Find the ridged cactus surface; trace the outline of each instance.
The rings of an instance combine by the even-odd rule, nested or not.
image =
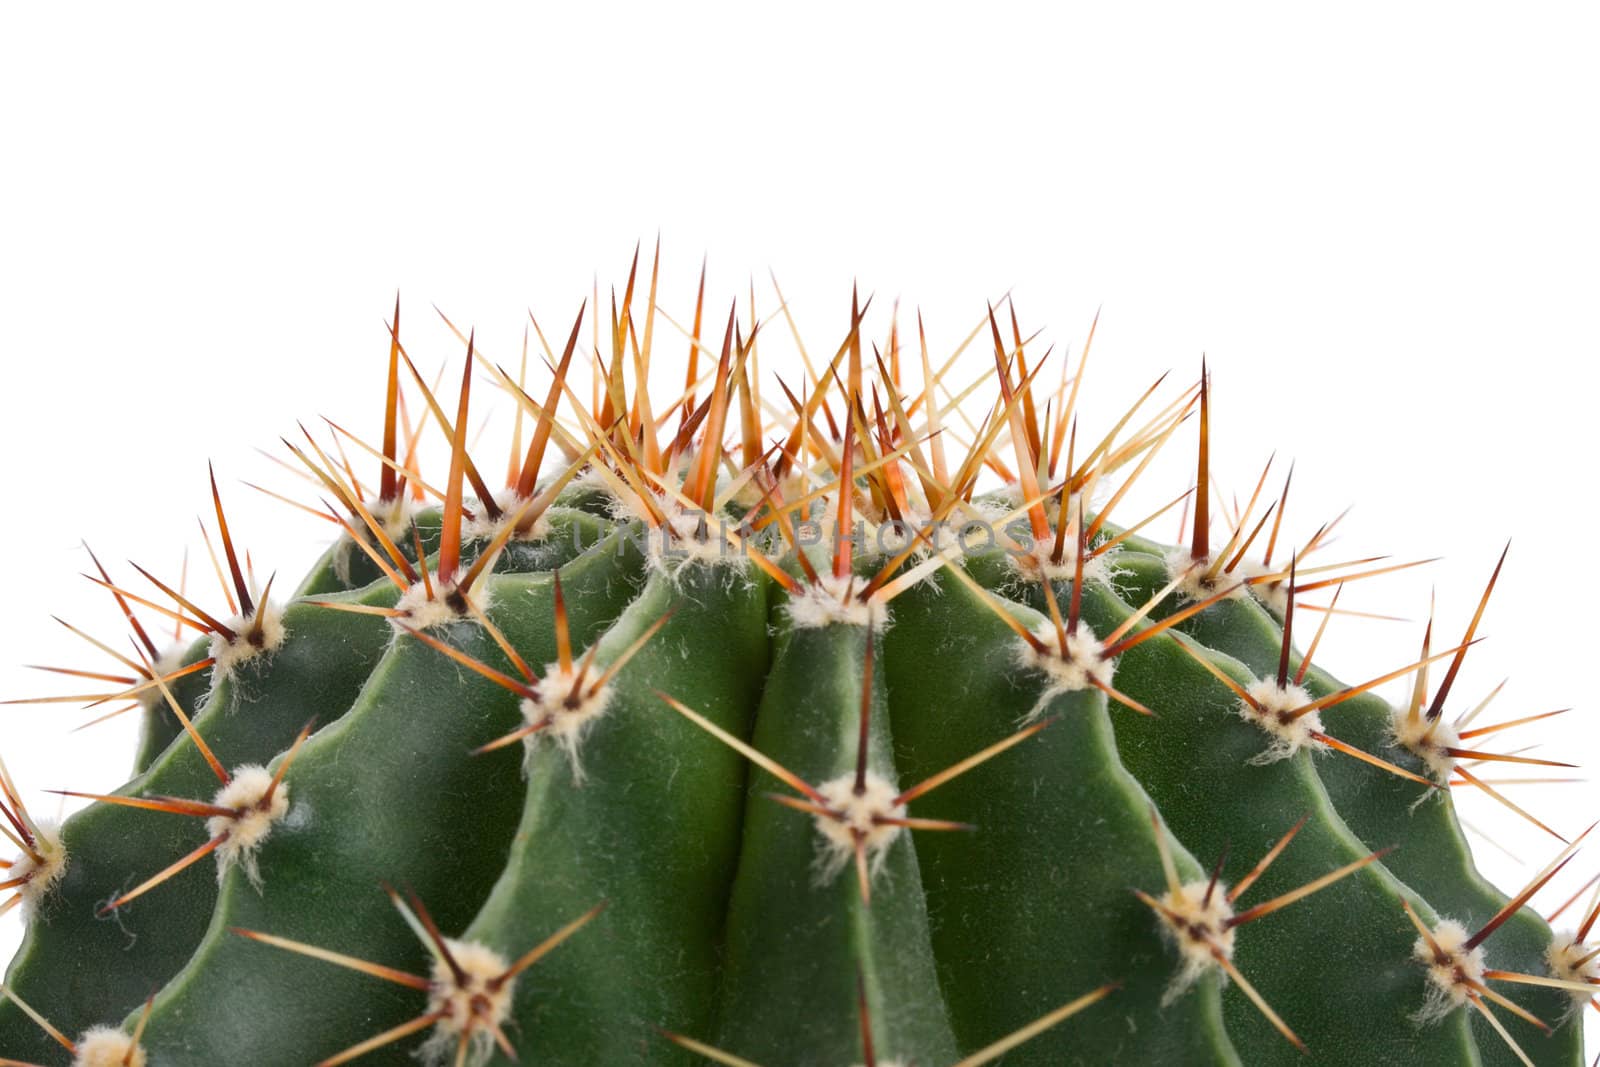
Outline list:
[[[0,1063],[102,1067],[416,1063],[871,1065],[1582,1064],[1580,1012],[1595,981],[1590,910],[1558,941],[1528,902],[1574,854],[1578,839],[1521,811],[1553,861],[1511,901],[1478,875],[1453,809],[1452,788],[1494,789],[1483,766],[1534,765],[1453,689],[1479,625],[1396,652],[1393,672],[1349,686],[1321,669],[1314,651],[1344,589],[1394,565],[1331,559],[1326,526],[1292,546],[1288,482],[1275,497],[1263,472],[1246,506],[1223,522],[1210,481],[1209,379],[1139,399],[1098,442],[1077,434],[1084,359],[1040,358],[1003,308],[946,359],[890,327],[873,343],[857,303],[838,346],[785,379],[761,380],[757,344],[783,325],[737,314],[712,332],[701,285],[685,367],[636,271],[587,346],[581,313],[537,388],[484,357],[469,334],[455,396],[427,384],[392,321],[382,436],[284,442],[310,489],[281,496],[334,527],[335,543],[296,588],[257,581],[211,477],[222,605],[147,571],[136,581],[91,563],[134,641],[98,640],[96,713],[129,705],[145,717],[132,779],[54,827],[31,817],[4,774],[4,828],[18,850],[4,877],[27,929],[0,996]],[[1193,490],[1153,516],[1125,514],[1124,492],[1159,456],[1198,444]],[[467,448],[488,385],[517,409],[510,473],[496,490]],[[1146,524],[1182,508],[1183,544],[1151,541]],[[449,442],[449,463],[424,475],[417,454],[430,434]],[[174,622],[190,643],[161,646]]]

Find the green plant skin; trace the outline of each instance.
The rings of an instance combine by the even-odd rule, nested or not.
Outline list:
[[[915,844],[927,876],[933,943],[946,1002],[962,1047],[975,1048],[1017,1029],[1100,982],[1121,981],[1115,1004],[1125,1026],[1058,1026],[1007,1056],[1008,1065],[1163,1063],[1238,1065],[1241,1061],[1224,1030],[1219,982],[1213,974],[1166,1008],[1160,1005],[1174,966],[1147,909],[1128,887],[1164,884],[1147,794],[1119,762],[1105,696],[1093,690],[1059,695],[1042,711],[1058,718],[1034,741],[931,792],[917,810],[926,817],[974,823],[975,833],[921,834]],[[1044,685],[1016,669],[1017,636],[961,583],[943,574],[898,598],[884,644],[895,737],[905,755],[907,780],[921,780],[1004,737],[1033,710]],[[1177,842],[1168,840],[1185,882],[1205,873]],[[1011,611],[1030,628],[1042,620],[1036,613],[1015,604]],[[926,647],[942,648],[936,658],[918,654]]]
[[[1180,649],[1169,634],[1143,643],[1120,657],[1113,685],[1158,714],[1154,720],[1119,708],[1115,737],[1124,763],[1155,800],[1177,837],[1201,856],[1237,855],[1224,878],[1266,852],[1302,814],[1310,821],[1240,905],[1264,901],[1364,856],[1368,849],[1352,835],[1329,800],[1307,752],[1263,767],[1249,763],[1265,746],[1264,734],[1237,716],[1237,697]],[[1327,888],[1308,901],[1240,929],[1235,963],[1297,1034],[1320,1054],[1336,1052],[1354,1059],[1380,1047],[1400,1063],[1457,1063],[1475,1053],[1464,1012],[1455,1012],[1436,1028],[1420,1029],[1410,1017],[1425,1001],[1424,975],[1408,958],[1415,935],[1400,905],[1403,895],[1429,923],[1437,920],[1429,906],[1376,863]],[[1236,1047],[1249,1047],[1251,1063],[1301,1063],[1301,1054],[1281,1038],[1240,991],[1231,987],[1223,998],[1228,1029]],[[1105,586],[1085,584],[1083,617],[1097,635],[1112,632],[1132,610]],[[990,586],[1016,587],[1005,562],[989,557],[968,562]],[[1305,979],[1307,975],[1348,973],[1359,960],[1362,982],[1327,985]],[[1235,659],[1201,649],[1244,685],[1254,679]],[[1152,556],[1132,562],[1124,552],[1116,565],[1166,566]],[[1226,600],[1197,615],[1231,607]],[[1273,963],[1288,958],[1297,962],[1291,969]],[[1131,599],[1145,595],[1146,580]],[[1029,598],[1044,599],[1036,586]]]
[[[1377,774],[1357,761],[1330,752],[1312,763],[1347,826],[1372,849],[1399,844],[1383,864],[1446,916],[1474,929],[1494,916],[1508,900],[1477,873],[1448,790],[1431,790],[1393,775]],[[1236,658],[1258,677],[1276,674],[1283,633],[1278,620],[1253,598],[1223,600],[1179,627],[1205,646]],[[1408,750],[1392,744],[1389,732],[1392,710],[1387,701],[1365,693],[1324,712],[1324,720],[1336,737],[1426,778],[1427,770]],[[1545,953],[1552,937],[1548,925],[1531,909],[1522,909],[1506,921],[1485,945],[1491,967],[1537,975],[1546,974]],[[1535,1062],[1582,1061],[1582,1026],[1567,1024],[1548,1033],[1507,1012],[1501,1021]],[[1523,985],[1506,985],[1495,990],[1552,1025],[1569,1014],[1571,1001],[1565,992]],[[1120,581],[1131,581],[1142,596],[1168,580],[1164,562],[1152,556],[1129,551],[1119,558]],[[1483,1063],[1517,1067],[1521,1062],[1482,1016],[1472,1014],[1472,1025]],[[1306,688],[1317,697],[1345,687],[1314,665],[1306,671]],[[1397,667],[1414,651],[1396,651]],[[1299,670],[1300,656],[1291,653],[1291,670]]]
[[[308,741],[289,777],[292,809],[259,850],[263,891],[256,891],[236,868],[226,875],[212,925],[190,963],[158,997],[144,1043],[158,1063],[178,1065],[227,1063],[243,1049],[267,1064],[325,1057],[421,1012],[386,991],[374,1000],[369,977],[258,945],[231,933],[232,926],[268,932],[420,973],[423,949],[378,889],[380,878],[416,891],[446,931],[465,927],[503,869],[522,802],[521,790],[483,787],[515,776],[520,754],[513,748],[474,757],[470,752],[521,725],[515,697],[410,637],[395,640],[347,715]],[[635,592],[636,561],[610,540],[563,573],[573,636],[586,643],[619,614]],[[552,576],[492,575],[487,613],[510,642],[540,663],[555,658]],[[474,621],[439,627],[437,635],[481,661],[508,667],[489,635]],[[252,982],[229,981],[228,976],[249,973]]]
[[[669,611],[671,617],[618,675],[607,714],[596,722],[581,749],[584,780],[576,782],[567,756],[553,745],[542,745],[528,766],[527,796],[507,867],[464,935],[514,959],[531,946],[529,916],[541,916],[551,929],[604,901],[601,917],[523,975],[512,1009],[520,1061],[554,1065],[643,1062],[693,1063],[694,1057],[660,1040],[644,1020],[685,1033],[708,1033],[713,1023],[723,919],[738,853],[745,795],[745,761],[667,709],[656,689],[671,693],[738,737],[749,733],[769,662],[765,626],[771,582],[721,567],[686,571],[675,581],[656,574],[601,641],[597,663],[610,664]]]
[[[70,861],[41,921],[32,921],[5,981],[64,1032],[73,1033],[117,1019],[142,1002],[183,967],[206,931],[217,895],[216,862],[207,858],[109,917],[97,914],[101,906],[206,842],[207,836],[200,819],[97,803],[66,820],[61,833]],[[226,768],[270,761],[316,715],[330,722],[349,706],[390,638],[385,621],[298,604],[285,610],[286,640],[270,659],[247,661],[213,687],[193,725]],[[118,791],[125,795],[155,794],[210,801],[221,783],[187,735],[171,744],[148,770]],[[60,1049],[8,999],[0,1003],[0,1047],[7,1055],[49,1057]],[[378,588],[342,599],[382,605],[394,602],[393,589]]]
[[[1118,723],[1118,746],[1126,765],[1154,797],[1177,837],[1199,856],[1219,856],[1226,848],[1242,858],[1263,856],[1299,816],[1310,815],[1305,826],[1242,903],[1265,901],[1368,854],[1332,807],[1306,752],[1264,767],[1248,763],[1264,747],[1260,732],[1236,715],[1237,697],[1176,647],[1176,639],[1162,635],[1121,656],[1115,682],[1133,698],[1160,710],[1157,721],[1140,716]],[[1235,960],[1240,969],[1317,1054],[1359,1063],[1377,1048],[1397,1063],[1464,1063],[1476,1054],[1464,1013],[1455,1012],[1435,1028],[1419,1029],[1410,1017],[1425,1000],[1424,974],[1409,958],[1415,935],[1400,904],[1406,898],[1426,922],[1437,921],[1431,909],[1380,865],[1373,863],[1304,901],[1239,930]],[[1252,1063],[1300,1063],[1303,1056],[1283,1039],[1235,987],[1225,996],[1225,1018],[1236,1047],[1250,1047]],[[1126,615],[1125,605],[1104,593],[1085,597],[1085,617],[1097,632],[1108,632]],[[1213,661],[1244,683],[1251,679],[1235,662],[1213,654]],[[1358,973],[1360,981],[1319,981],[1319,976]]]
[[[1386,865],[1433,904],[1444,915],[1474,929],[1494,916],[1507,901],[1477,873],[1447,790],[1433,790],[1390,775],[1375,776],[1350,761],[1334,756],[1316,761],[1319,776],[1350,828],[1369,844],[1375,840],[1403,841],[1405,846],[1386,859]],[[1185,630],[1207,645],[1235,656],[1257,673],[1276,670],[1276,650],[1267,656],[1268,642],[1282,639],[1276,621],[1253,599],[1219,603],[1217,613],[1206,613]],[[1341,739],[1388,759],[1424,777],[1427,769],[1411,753],[1389,743],[1390,707],[1380,699],[1364,695],[1337,706],[1326,715]],[[1524,909],[1506,921],[1485,945],[1491,967],[1542,975],[1552,932],[1534,911]],[[1581,1057],[1581,1027],[1568,1025],[1547,1033],[1508,1013],[1503,1021],[1524,1050],[1538,1062]],[[1496,990],[1536,1015],[1553,1023],[1567,1014],[1571,1001],[1566,992],[1516,985]],[[1473,1015],[1473,1024],[1484,1063],[1516,1067],[1520,1062],[1482,1017]],[[1318,697],[1343,688],[1324,672],[1314,668],[1307,671],[1307,689]]]
[[[513,539],[506,544],[492,566],[495,573],[534,573],[559,569],[582,555],[585,551],[601,542],[615,526],[606,519],[578,510],[552,506],[545,514],[550,529],[544,536],[535,540]],[[488,547],[488,542],[468,541],[463,548],[463,557],[469,563]]]
[[[544,516],[550,527],[544,537],[532,540],[514,539],[506,543],[493,568],[498,573],[537,573],[562,567],[602,540],[614,525],[604,517],[564,506],[552,506]],[[305,578],[294,596],[302,598],[333,592],[362,588],[385,578],[378,566],[345,535],[326,551]],[[442,517],[437,507],[419,511],[412,520],[425,553],[430,555],[438,551]],[[467,539],[462,546],[462,561],[468,566],[488,544],[480,539]],[[402,554],[414,564],[417,555],[413,543],[396,543]]]
[[[570,484],[558,495],[555,503],[559,507],[583,511],[600,518],[611,519],[617,512],[617,501],[609,490],[591,483]]]
[[[813,817],[779,805],[764,794],[794,792],[765,770],[752,771],[743,845],[727,918],[727,960],[717,1046],[765,1065],[790,1062],[802,1051],[809,1062],[846,1064],[862,1060],[860,1031],[839,1021],[857,1019],[858,971],[878,1047],[886,1057],[932,1064],[954,1062],[957,1048],[942,1003],[927,928],[926,904],[911,835],[901,832],[880,859],[870,907],[861,899],[852,866],[819,883]],[[864,631],[840,624],[797,630],[779,615],[773,662],[751,740],[755,748],[814,786],[855,771],[863,693]],[[896,774],[882,672],[874,670],[867,767],[893,784],[908,785]]]
[[[306,574],[293,596],[298,599],[362,588],[382,580],[385,576],[365,552],[356,546],[347,533],[335,540]],[[443,515],[436,506],[416,511],[412,518],[412,526],[421,542],[425,553],[437,552]],[[414,563],[416,558],[415,546],[411,543],[397,542],[396,546],[407,559]]]

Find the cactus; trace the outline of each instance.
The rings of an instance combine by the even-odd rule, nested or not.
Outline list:
[[[1267,470],[1232,522],[1212,521],[1209,372],[1152,415],[1153,386],[1092,446],[1076,438],[1085,355],[1050,387],[1016,322],[991,310],[948,362],[903,350],[897,325],[869,352],[860,302],[832,357],[763,397],[756,346],[775,326],[730,311],[719,345],[706,331],[703,275],[679,394],[665,399],[654,268],[636,313],[637,254],[585,403],[574,392],[582,310],[538,395],[481,353],[470,333],[453,411],[419,373],[391,320],[381,441],[368,445],[345,431],[283,444],[313,491],[280,499],[338,528],[333,545],[294,591],[256,580],[210,477],[224,610],[141,568],[144,592],[91,562],[133,639],[134,656],[76,629],[118,665],[58,669],[106,682],[84,701],[144,717],[133,777],[113,794],[61,790],[90,803],[57,827],[33,818],[2,766],[0,811],[18,854],[3,873],[27,928],[0,995],[0,1063],[91,1066],[344,1063],[981,1064],[1580,1064],[1580,1008],[1600,975],[1589,941],[1597,906],[1559,937],[1527,905],[1579,847],[1498,793],[1476,762],[1553,763],[1498,748],[1499,732],[1539,716],[1478,725],[1451,698],[1501,566],[1459,643],[1432,633],[1381,677],[1346,686],[1313,661],[1343,587],[1393,567],[1325,561],[1328,526],[1293,548],[1284,532],[1290,482],[1263,506]],[[1555,859],[1509,900],[1478,875],[1453,810],[1455,787],[1481,789],[1527,818]],[[517,410],[509,474],[497,493],[467,450],[476,374],[508,396]],[[1195,488],[1152,516],[1122,521],[1124,494],[1188,427],[1199,431]],[[1182,501],[1185,543],[1162,546],[1142,531]],[[431,426],[449,442],[449,463],[425,480],[418,451]],[[974,379],[998,390],[983,418],[961,414]],[[164,649],[153,636],[158,616],[196,639]],[[372,455],[376,490],[358,481],[351,453]],[[1410,690],[1397,706],[1374,694],[1390,682]]]

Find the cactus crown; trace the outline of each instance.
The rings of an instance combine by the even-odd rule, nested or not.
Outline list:
[[[731,310],[718,338],[707,320],[703,274],[681,365],[668,372],[656,259],[641,286],[638,255],[608,313],[579,313],[558,351],[539,333],[550,381],[532,390],[452,325],[465,357],[455,397],[437,395],[390,322],[381,435],[372,444],[339,426],[282,443],[309,493],[264,491],[334,527],[334,544],[290,596],[255,578],[210,476],[222,607],[140,568],[141,593],[89,557],[132,637],[135,657],[74,628],[118,665],[54,669],[105,683],[82,700],[144,717],[134,777],[113,793],[62,791],[91,802],[58,828],[34,819],[1,765],[0,826],[18,852],[3,874],[28,928],[0,996],[0,1060],[77,1067],[378,1062],[835,1064],[1290,1063],[1581,1063],[1575,1012],[1600,978],[1590,937],[1600,902],[1558,938],[1528,905],[1580,847],[1505,797],[1479,765],[1566,766],[1498,747],[1499,733],[1544,715],[1473,725],[1484,706],[1445,715],[1504,558],[1459,643],[1436,652],[1432,628],[1382,676],[1346,686],[1313,661],[1346,587],[1397,565],[1325,559],[1335,519],[1291,548],[1289,478],[1268,494],[1270,463],[1226,522],[1212,513],[1210,371],[1163,403],[1159,379],[1095,442],[1077,433],[1092,327],[1076,362],[1037,352],[1010,305],[990,309],[949,359],[889,328],[869,344],[866,302],[852,294],[848,331],[825,360],[798,342],[803,369],[763,380],[759,344],[793,319]],[[1508,900],[1477,874],[1453,809],[1455,788],[1480,789],[1564,848],[1526,888]],[[1128,492],[1190,424],[1198,434],[1195,485],[1151,515],[1126,517]],[[496,490],[470,444],[485,382],[516,410],[505,483]],[[1150,540],[1148,525],[1182,506],[1179,545]],[[434,431],[449,443],[448,464],[425,474],[420,453]],[[152,634],[157,616],[194,638],[165,649]],[[1397,706],[1374,694],[1390,683],[1410,688]]]

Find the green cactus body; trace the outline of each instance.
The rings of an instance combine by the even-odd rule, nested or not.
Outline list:
[[[0,1003],[0,1060],[50,1066],[210,1067],[224,1063],[508,1063],[789,1065],[1330,1064],[1581,1064],[1580,981],[1551,970],[1551,931],[1528,906],[1513,907],[1475,871],[1436,755],[1395,734],[1407,711],[1302,661],[1303,633],[1286,634],[1296,579],[1264,558],[1242,590],[1231,572],[1087,514],[1059,525],[1106,475],[1152,454],[1189,412],[1193,396],[1057,476],[1067,427],[1049,423],[1020,350],[994,334],[1001,397],[962,463],[946,460],[936,393],[908,403],[889,365],[865,388],[858,309],[849,336],[787,421],[768,426],[751,389],[752,335],[730,321],[713,377],[660,417],[639,381],[651,358],[622,312],[592,412],[563,393],[577,327],[542,405],[504,378],[541,425],[503,500],[471,513],[465,378],[454,423],[426,396],[452,447],[442,504],[421,504],[398,474],[392,368],[382,502],[295,450],[351,515],[282,612],[283,643],[171,680],[161,701],[138,689],[146,720],[133,780],[67,820],[55,845],[6,792],[6,814],[30,853],[68,858],[50,870],[24,861],[13,884],[31,914]],[[861,518],[879,535],[893,521],[991,518],[1014,504],[1036,543],[962,552],[931,534],[894,557],[832,538]],[[978,471],[999,461],[995,427],[1010,427],[1018,478],[1007,491],[974,498]],[[21,1004],[71,1036],[120,1025],[126,1059],[105,1059],[87,1037],[65,1052]],[[569,461],[557,480],[535,481],[552,440]],[[157,673],[210,656],[216,640],[191,647]],[[801,543],[807,522],[829,534],[828,553]],[[145,880],[203,848],[198,860],[146,889]],[[373,510],[404,520],[355,533]]]
[[[785,784],[764,771],[755,774],[745,818],[745,837],[727,916],[727,958],[718,1046],[758,1062],[776,1062],[796,1048],[810,1048],[818,1062],[846,1062],[858,1054],[859,1034],[835,1023],[854,1016],[859,995],[869,1007],[884,1054],[924,1062],[954,1061],[956,1048],[943,1007],[930,943],[924,893],[910,834],[902,833],[866,860],[873,896],[864,900],[848,856],[819,846],[812,818],[774,803],[766,794],[785,791]],[[893,785],[898,783],[881,673],[865,680],[863,628],[839,624],[802,629],[780,618],[773,660],[752,740],[754,747],[815,786],[855,774],[865,681],[870,711],[865,765],[867,773]],[[777,1007],[804,1003],[804,1012]]]
[[[668,620],[619,674],[607,713],[580,746],[582,781],[575,779],[573,761],[555,746],[544,746],[529,763],[527,799],[508,865],[465,935],[511,955],[528,942],[527,915],[574,916],[602,902],[607,907],[598,927],[540,963],[537,991],[529,984],[512,1009],[520,1031],[519,1052],[526,1062],[626,1062],[669,1057],[674,1050],[628,1020],[649,1019],[678,1031],[707,1033],[714,1019],[723,917],[737,859],[746,770],[737,755],[710,744],[690,726],[665,713],[653,686],[669,686],[725,729],[744,735],[749,731],[767,667],[766,588],[717,566],[682,575],[677,582],[656,574],[605,637],[597,661],[612,663],[663,617]]]
[[[929,798],[926,815],[975,823],[976,833],[924,835],[916,841],[918,856],[928,871],[929,905],[938,917],[934,938],[946,1000],[964,1046],[978,1047],[994,1035],[1013,1031],[1079,992],[1085,982],[1122,981],[1117,1000],[1125,1027],[1061,1026],[1043,1035],[1027,1050],[1041,1062],[1096,1064],[1123,1062],[1240,1063],[1223,1025],[1220,986],[1213,975],[1177,1001],[1162,1006],[1172,963],[1147,910],[1128,890],[1131,885],[1160,885],[1162,874],[1147,795],[1118,759],[1105,695],[1091,691],[1060,694],[1039,710],[1059,717],[1038,739],[1009,756],[1007,773],[967,776]],[[896,736],[914,763],[911,778],[932,774],[993,741],[1032,713],[1044,686],[1016,670],[1018,639],[959,583],[946,579],[898,598],[885,643]],[[1204,872],[1178,845],[1181,876],[1191,882]],[[1105,970],[1085,973],[1067,961],[1096,960]],[[916,651],[933,643],[946,653],[930,660]],[[1031,626],[1041,620],[1020,606],[1014,609]],[[1070,857],[1062,853],[1062,841],[1074,842]]]
[[[190,957],[209,925],[217,896],[215,866],[199,863],[114,916],[102,913],[105,904],[206,842],[206,834],[192,819],[98,803],[65,822],[61,837],[72,859],[44,914],[29,924],[28,935],[9,972],[7,984],[60,1026],[74,1031],[117,1018],[175,975]],[[227,767],[266,762],[285,749],[319,710],[330,723],[350,705],[389,637],[381,620],[342,616],[296,604],[283,613],[287,638],[270,660],[248,663],[215,684],[195,720],[195,729]],[[210,801],[219,784],[196,745],[181,737],[120,792],[129,797],[154,794]],[[52,1045],[10,1001],[0,1004],[0,1025],[10,1036],[0,1046],[39,1056]],[[365,600],[392,601],[392,590],[377,589]]]
[[[223,1062],[284,1009],[294,1018],[327,1019],[330,1035],[317,1044],[308,1027],[280,1028],[251,1050],[268,1062],[332,1055],[346,1028],[388,1018],[369,1007],[370,985],[357,975],[325,974],[308,960],[264,958],[260,948],[230,933],[231,926],[262,930],[314,944],[330,944],[331,926],[356,934],[338,950],[376,960],[419,948],[404,925],[397,923],[370,873],[376,856],[402,856],[388,880],[409,886],[430,904],[446,928],[465,927],[504,868],[521,803],[520,790],[482,786],[508,774],[516,781],[517,752],[507,750],[474,757],[469,753],[517,727],[516,701],[487,681],[465,678],[433,649],[401,640],[379,661],[347,716],[309,741],[290,781],[298,816],[288,820],[260,848],[261,891],[236,868],[225,875],[213,923],[185,969],[158,998],[146,1042],[158,1059],[199,1065]],[[591,637],[621,611],[634,587],[616,537],[566,572],[571,624],[580,641]],[[550,576],[497,575],[490,580],[488,613],[512,644],[539,658],[554,658]],[[469,622],[448,624],[442,637],[481,659],[493,660],[496,650],[486,633]],[[305,908],[268,888],[280,880],[304,886],[325,907]],[[221,995],[215,987],[240,967],[260,969],[262,983],[234,983]]]
[[[1506,898],[1478,875],[1446,790],[1425,794],[1416,784],[1391,775],[1373,775],[1360,762],[1320,754],[1313,764],[1329,796],[1349,828],[1370,847],[1397,845],[1384,864],[1439,911],[1474,928],[1489,920],[1506,904]],[[1228,600],[1179,627],[1207,647],[1235,658],[1257,677],[1275,672],[1281,651],[1282,627],[1269,610],[1254,600]],[[1341,739],[1366,752],[1378,753],[1414,773],[1426,776],[1427,768],[1413,754],[1391,744],[1394,709],[1385,701],[1364,692],[1340,703],[1327,716]],[[1509,917],[1496,935],[1494,955],[1498,967],[1530,974],[1544,974],[1551,929],[1534,913],[1523,908]],[[1580,1057],[1580,1028],[1568,1024],[1548,1033],[1513,1015],[1504,1021],[1523,1049],[1536,1058],[1562,1062]],[[1541,1019],[1560,1020],[1569,1009],[1570,999],[1564,991],[1517,985],[1500,992]],[[1163,559],[1129,552],[1118,558],[1122,573],[1140,591],[1155,590],[1167,577]],[[1484,1063],[1520,1062],[1484,1017],[1472,1019]],[[1317,698],[1346,688],[1313,664],[1306,669],[1305,688]],[[1297,671],[1302,660],[1295,653],[1290,662]]]

